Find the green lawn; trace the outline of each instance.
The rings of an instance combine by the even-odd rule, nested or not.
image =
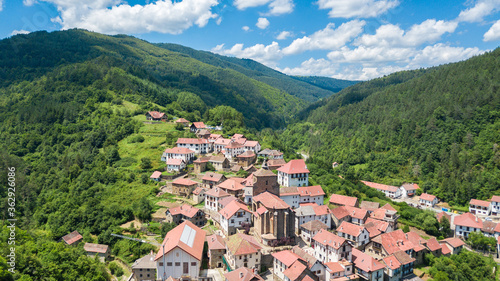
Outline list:
[[[131,135],[125,139],[118,142],[118,148],[121,159],[128,157],[134,158],[136,161],[136,163],[127,168],[140,169],[141,159],[145,157],[149,158],[152,162],[153,169],[158,169],[161,165],[165,165],[161,160],[162,152],[167,148],[164,144],[165,140],[165,136],[159,137],[151,136],[147,136],[143,135],[145,140],[141,144],[140,142],[132,143],[128,142],[136,135]]]

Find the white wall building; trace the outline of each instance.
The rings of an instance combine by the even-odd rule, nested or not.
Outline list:
[[[309,184],[308,179],[309,171],[303,159],[299,159],[295,160],[292,160],[283,166],[277,169],[278,173],[278,182],[280,185],[288,187],[293,186],[301,187],[302,186],[308,186]]]
[[[315,203],[318,205],[323,205],[325,193],[320,185],[315,185],[317,186],[306,186],[298,187],[298,191],[300,196],[300,204],[305,203]]]
[[[164,151],[161,158],[161,161],[166,161],[169,159],[179,159],[184,160],[185,163],[190,163],[194,157],[195,152],[194,151],[187,148],[179,147],[175,147],[173,148],[169,148]]]
[[[343,259],[350,261],[352,260],[352,247],[347,241],[347,240],[332,233],[322,229],[313,237],[313,241],[312,246],[314,250],[315,257],[319,260],[324,263],[329,262],[337,262]]]
[[[498,215],[500,212],[500,196],[492,196],[491,203],[491,207],[490,207],[492,216],[493,215]]]
[[[225,235],[232,235],[236,233],[236,229],[241,227],[241,223],[251,223],[251,218],[252,214],[246,205],[235,200],[235,201],[230,202],[227,206],[220,210],[221,218],[220,223]]]
[[[187,138],[178,138],[177,143],[176,141],[177,147],[183,148],[187,148],[195,152],[195,154],[204,154],[208,153],[212,151],[212,143],[210,143],[207,139]]]
[[[425,193],[422,193],[420,196],[419,200],[419,204],[423,206],[430,207],[434,207],[438,202],[438,200],[436,196]]]
[[[354,244],[355,247],[359,247],[366,244],[370,241],[369,237],[369,233],[364,226],[357,225],[347,222],[343,221],[337,229],[337,235],[346,239],[350,241]]]
[[[482,215],[489,215],[491,210],[491,203],[487,201],[479,200],[475,199],[471,199],[469,205],[469,212],[473,214]]]
[[[455,216],[453,220],[453,224],[455,225],[455,237],[462,237],[467,238],[470,232],[481,232],[482,227],[483,229],[483,224],[482,220],[478,218],[474,215],[470,213],[464,213],[464,214],[457,216]]]

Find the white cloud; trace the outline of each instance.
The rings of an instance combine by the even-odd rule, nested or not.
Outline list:
[[[278,40],[284,40],[294,35],[291,32],[287,31],[283,31],[275,38]]]
[[[35,0],[23,0],[23,5],[27,6],[31,6],[35,4],[36,3],[38,2]]]
[[[348,47],[344,47],[339,50],[330,52],[327,56],[331,60],[335,62],[342,63],[365,63],[373,65],[375,63],[379,64],[386,62],[408,62],[408,57],[413,54],[413,49],[409,48],[401,48],[379,47],[370,47],[360,46],[354,49],[349,49]]]
[[[3,0],[0,0],[0,11],[4,10],[3,9]]]
[[[330,9],[329,16],[333,18],[351,18],[355,17],[362,18],[366,18],[375,17],[399,5],[399,0],[320,0],[316,3],[318,3],[320,9]]]
[[[224,44],[218,45],[210,51],[218,54],[234,56],[240,58],[247,58],[252,59],[264,64],[269,67],[276,67],[277,63],[283,56],[280,48],[278,42],[273,42],[269,45],[257,44],[253,46],[247,48],[243,48],[243,44],[236,44],[229,49],[224,49]]]
[[[238,10],[244,10],[248,8],[256,7],[265,5],[269,4],[269,11],[264,15],[271,15],[275,16],[278,15],[292,13],[294,6],[293,0],[234,0],[234,4]]]
[[[184,0],[181,2],[173,2],[169,0],[161,0],[145,5],[137,5],[131,6],[127,4],[121,4],[121,0],[45,0],[48,2],[55,4],[60,14],[60,16],[52,21],[60,23],[64,29],[77,27],[108,34],[125,33],[138,33],[155,32],[175,34],[181,33],[195,24],[200,27],[204,27],[210,19],[216,18],[219,16],[211,12],[211,8],[218,4],[218,0]]]
[[[458,19],[459,21],[468,22],[478,22],[482,21],[484,17],[489,15],[496,11],[500,11],[500,0],[479,0],[473,7],[460,12]]]
[[[266,29],[269,25],[270,24],[269,20],[266,19],[268,18],[264,18],[260,17],[262,18],[258,18],[258,20],[256,24],[257,27],[261,29]]]
[[[324,59],[317,59],[311,58],[301,63],[300,67],[291,68],[287,67],[283,69],[277,69],[284,73],[289,75],[306,76],[316,75],[317,76],[332,76],[337,74],[336,69],[338,68],[338,64],[335,64],[328,60]]]
[[[10,35],[13,36],[19,34],[29,34],[30,32],[31,31],[23,30],[13,30]]]
[[[248,26],[244,26],[243,25],[242,30],[247,31],[251,30],[250,29],[250,27]]]
[[[485,41],[495,41],[500,40],[500,20],[498,20],[498,21],[494,23],[488,31],[484,34],[483,39]]]
[[[476,47],[472,48],[453,47],[440,43],[439,43],[432,46],[428,46],[418,52],[414,57],[410,65],[415,68],[417,67],[426,66],[438,65],[447,63],[456,62],[467,59],[475,55],[485,53]]]
[[[357,20],[353,20],[342,24],[341,26],[334,30],[334,23],[328,24],[325,29],[316,32],[310,36],[305,36],[295,40],[287,47],[282,50],[287,55],[300,53],[309,50],[332,50],[343,46],[361,33],[366,22]]]

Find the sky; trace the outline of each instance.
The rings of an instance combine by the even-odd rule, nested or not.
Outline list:
[[[79,28],[106,34],[127,34],[155,43],[162,42],[175,43],[194,48],[234,57],[253,59],[281,72],[291,75],[307,76],[311,75],[353,80],[366,80],[386,75],[398,71],[434,66],[463,60],[497,48],[500,44],[500,0],[317,0],[313,1],[295,0],[175,0],[0,0],[0,39],[40,30],[52,31]]]

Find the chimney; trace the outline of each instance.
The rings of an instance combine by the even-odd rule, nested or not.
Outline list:
[[[244,275],[243,272],[240,272],[239,275],[240,279],[242,279]]]
[[[392,260],[390,260],[390,265],[392,268]]]

